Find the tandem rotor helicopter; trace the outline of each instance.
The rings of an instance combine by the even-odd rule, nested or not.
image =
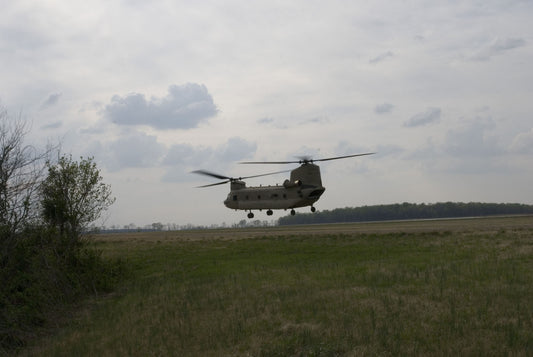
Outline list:
[[[313,205],[321,196],[326,189],[322,184],[319,166],[313,163],[375,154],[373,153],[364,153],[351,155],[333,157],[321,159],[313,159],[309,157],[301,157],[296,161],[285,161],[241,162],[241,164],[301,164],[296,169],[236,178],[226,176],[203,170],[197,170],[192,173],[210,176],[224,181],[201,186],[199,188],[208,187],[230,183],[230,191],[223,204],[231,209],[248,211],[247,217],[251,219],[254,215],[253,210],[266,210],[267,215],[272,215],[274,209],[291,209],[291,215],[295,215],[295,208],[309,206],[312,212],[317,211]],[[290,179],[286,179],[282,185],[268,186],[255,186],[247,187],[244,179],[252,178],[282,173],[290,171]]]

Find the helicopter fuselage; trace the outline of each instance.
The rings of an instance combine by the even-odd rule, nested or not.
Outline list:
[[[258,186],[246,187],[246,182],[239,180],[235,180],[231,182],[230,191],[224,203],[226,207],[238,210],[256,210],[291,209],[299,207],[312,206],[320,197],[324,193],[325,189],[322,185],[319,166],[309,163],[297,168],[291,171],[290,180],[286,180],[282,185],[268,186]]]
[[[325,190],[323,186],[308,185],[296,183],[292,183],[287,180],[284,185],[266,186],[247,187],[243,181],[236,181],[231,184],[232,188],[224,202],[225,206],[232,209],[241,210],[255,210],[290,209],[300,207],[311,206],[318,200]]]
[[[224,203],[230,209],[249,211],[248,218],[254,218],[253,210],[267,210],[267,215],[272,215],[274,209],[291,209],[291,215],[295,214],[294,208],[311,206],[311,212],[317,211],[313,205],[321,196],[325,190],[321,180],[320,167],[313,162],[322,161],[327,161],[369,155],[374,153],[357,154],[333,157],[314,160],[308,157],[303,157],[298,161],[263,161],[241,162],[241,164],[285,164],[300,163],[299,167],[291,171],[290,176],[282,185],[264,185],[247,187],[243,179],[279,174],[286,171],[273,172],[265,174],[234,178],[204,170],[192,171],[195,173],[213,177],[223,181],[197,187],[210,187],[230,183],[230,191]]]

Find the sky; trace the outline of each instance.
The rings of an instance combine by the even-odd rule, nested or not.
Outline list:
[[[246,218],[245,212],[227,209],[223,204],[230,186],[195,188],[217,180],[190,173],[198,168],[236,177],[296,168],[290,165],[238,165],[240,161],[291,160],[303,155],[319,158],[369,152],[374,155],[320,163],[325,193],[315,205],[318,210],[391,203],[490,202],[533,204],[533,0],[399,1],[300,1],[191,1],[161,0],[83,1],[21,0],[4,2],[0,16],[0,104],[13,117],[21,117],[32,125],[27,141],[40,147],[49,142],[60,142],[63,153],[78,157],[94,157],[105,182],[110,185],[116,202],[97,224],[109,226],[146,225],[154,222],[197,225],[232,224]],[[283,183],[288,173],[246,180],[248,185]],[[271,217],[257,211],[255,219],[272,220],[288,214],[280,210]]]

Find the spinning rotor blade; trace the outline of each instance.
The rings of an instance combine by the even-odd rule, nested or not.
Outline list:
[[[299,161],[258,161],[256,162],[239,162],[239,164],[285,164],[298,163],[302,163]]]
[[[198,188],[202,188],[214,186],[225,184],[231,181],[229,180],[225,181],[224,181],[217,183],[211,184],[199,186],[196,187]]]
[[[301,159],[297,161],[279,161],[245,162],[240,162],[240,164],[292,164],[290,163],[304,164],[322,161],[326,161],[353,157],[369,155],[376,154],[374,153],[365,153],[361,154],[358,154],[342,156],[328,158],[320,159],[313,159],[309,157],[304,156],[302,157],[298,157]]]
[[[208,187],[225,184],[229,182],[246,179],[271,175],[288,172],[289,170],[280,171],[256,175],[234,178],[218,174],[205,170],[196,170],[191,172],[194,173],[213,177],[219,179],[226,180],[221,182],[196,187],[200,188]]]
[[[283,173],[291,171],[292,170],[282,170],[284,171],[280,171],[268,173],[256,175],[243,177],[239,177],[239,180],[243,179],[259,177],[273,175],[281,173]]]
[[[222,175],[221,175],[211,172],[204,170],[194,170],[196,171],[192,171],[192,173],[200,174],[209,176],[214,177],[220,179],[224,179],[231,180],[232,178]]]
[[[342,156],[327,158],[323,159],[309,160],[310,162],[317,161],[327,161],[339,159],[362,156],[376,154],[374,153],[364,153],[362,154],[358,154]]]

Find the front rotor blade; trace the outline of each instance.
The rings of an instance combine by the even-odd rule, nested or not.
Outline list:
[[[224,181],[217,183],[205,185],[195,187],[197,188],[202,188],[214,186],[226,184],[227,183],[231,181],[229,180],[225,181]]]
[[[300,161],[258,161],[256,162],[239,162],[239,164],[287,164],[296,163],[300,163]]]
[[[224,180],[231,180],[231,178],[223,175],[218,174],[204,170],[194,170],[196,171],[192,171],[192,173],[200,174],[213,177]]]

